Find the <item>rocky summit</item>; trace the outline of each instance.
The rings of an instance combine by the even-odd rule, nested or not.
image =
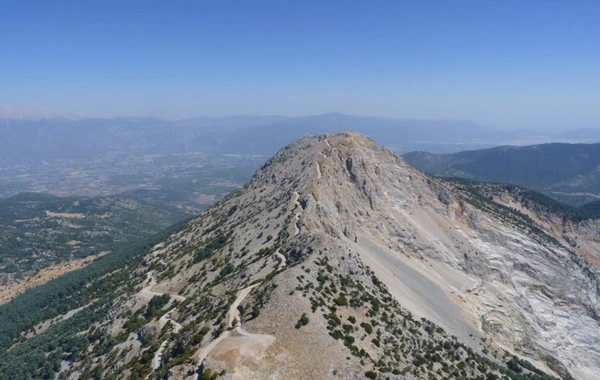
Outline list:
[[[509,187],[438,179],[417,171],[389,150],[358,134],[346,132],[340,134],[304,137],[282,149],[256,172],[252,180],[146,253],[141,265],[129,274],[108,306],[106,316],[79,334],[88,337],[89,346],[85,354],[63,360],[59,376],[72,379],[99,374],[103,378],[236,379],[590,379],[600,379],[600,291],[598,263],[600,220],[572,221]]]

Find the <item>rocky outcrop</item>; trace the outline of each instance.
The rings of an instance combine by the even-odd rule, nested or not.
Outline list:
[[[424,378],[490,378],[516,375],[504,366],[541,379],[549,378],[544,372],[565,378],[598,379],[600,364],[599,300],[598,270],[585,256],[594,249],[596,220],[572,226],[554,225],[559,218],[540,214],[532,207],[515,208],[518,200],[471,191],[467,185],[435,179],[415,170],[390,151],[355,133],[303,137],[280,151],[257,171],[251,182],[229,196],[150,251],[135,275],[134,291],[115,301],[112,317],[102,321],[97,330],[127,336],[111,354],[95,357],[92,362],[104,361],[117,378],[131,376],[133,369],[146,377],[194,379],[209,371],[230,379],[365,378],[419,379]],[[149,308],[149,301],[165,294],[180,302],[163,309]],[[162,312],[170,321],[159,331],[146,326],[155,325]]]
[[[548,366],[563,377],[594,379],[599,375],[600,363],[600,298],[598,269],[586,259],[598,254],[598,221],[566,224],[559,216],[549,217],[531,207],[526,210],[532,216],[527,225],[516,215],[509,215],[502,202],[476,199],[462,188],[427,176],[413,169],[390,151],[354,134],[348,133],[326,137],[327,145],[316,141],[313,145],[300,144],[293,146],[298,152],[291,156],[310,157],[319,164],[321,176],[307,194],[312,195],[303,214],[303,223],[312,230],[322,230],[350,245],[365,236],[376,242],[399,262],[399,257],[408,258],[408,265],[431,279],[462,311],[482,337],[497,346]],[[413,301],[415,314],[429,318],[464,337],[467,330],[459,331],[445,321],[446,314],[438,318],[429,310],[419,310],[419,301]],[[553,230],[562,232],[578,244],[565,244],[568,240],[554,240]]]

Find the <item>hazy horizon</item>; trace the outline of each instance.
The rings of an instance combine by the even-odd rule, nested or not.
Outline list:
[[[600,2],[505,1],[501,2],[462,1],[456,4],[440,1],[416,2],[305,2],[290,5],[272,1],[216,3],[182,1],[167,3],[155,1],[123,2],[48,3],[40,1],[9,1],[0,5],[1,78],[0,103],[15,106],[31,105],[60,113],[83,114],[95,117],[127,116],[178,119],[202,116],[253,115],[282,115],[290,117],[337,112],[346,114],[411,119],[441,119],[470,120],[489,128],[560,129],[599,128],[600,114],[596,99],[600,99],[600,52],[595,48],[600,29],[596,16],[600,13]]]

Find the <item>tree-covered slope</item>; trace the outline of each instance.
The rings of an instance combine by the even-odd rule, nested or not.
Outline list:
[[[425,152],[415,152],[404,154],[403,158],[415,168],[437,176],[466,178],[489,182],[507,183],[519,185],[543,192],[551,197],[577,205],[589,202],[600,196],[600,144],[570,144],[554,143],[522,147],[507,146],[481,150],[459,152],[454,154],[438,155]]]
[[[92,337],[82,336],[81,331],[87,330],[90,326],[106,317],[110,307],[116,297],[129,291],[128,283],[131,279],[131,271],[140,265],[143,254],[170,234],[179,229],[181,225],[175,225],[151,236],[121,245],[109,254],[96,260],[84,268],[66,274],[41,286],[26,291],[6,304],[0,306],[0,379],[54,379],[65,357],[69,361],[84,358]],[[111,347],[127,336],[116,336],[105,342],[102,347]],[[87,374],[88,378],[101,378],[99,374]],[[46,321],[45,326],[41,329],[39,323]]]
[[[7,285],[26,275],[31,275],[45,267],[72,259],[77,259],[104,252],[112,251],[127,242],[151,235],[185,218],[186,214],[179,210],[168,206],[159,206],[128,196],[116,196],[89,198],[73,197],[62,198],[44,194],[26,193],[0,200],[0,285]]]

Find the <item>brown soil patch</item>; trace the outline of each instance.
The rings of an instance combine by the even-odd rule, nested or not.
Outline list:
[[[234,333],[218,345],[213,351],[211,355],[215,360],[225,362],[228,372],[233,372],[240,367],[246,367],[252,370],[258,370],[257,366],[263,357],[267,348],[275,341],[274,337],[267,335],[253,336],[249,337]]]

